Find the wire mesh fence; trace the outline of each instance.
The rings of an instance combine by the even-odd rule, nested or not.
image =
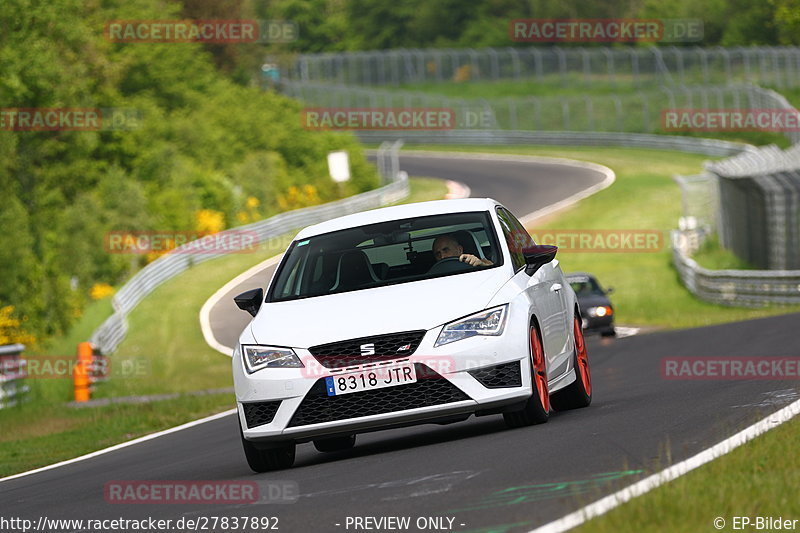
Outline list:
[[[800,85],[800,48],[796,47],[652,47],[549,47],[465,49],[401,49],[378,51],[307,54],[298,56],[283,69],[281,78],[304,83],[320,83],[365,86],[399,86],[411,84],[474,81],[523,80],[539,83],[551,82],[564,86],[575,83],[590,87],[600,82],[611,84],[632,84],[636,87],[674,85],[710,84],[721,85],[749,83],[779,87],[794,87]]]
[[[543,131],[594,131],[655,133],[681,130],[670,123],[667,113],[676,110],[756,110],[775,109],[798,113],[785,98],[773,91],[749,84],[728,86],[667,86],[626,94],[585,94],[581,96],[539,96],[486,99],[457,98],[421,92],[387,90],[315,83],[285,82],[281,88],[287,96],[303,101],[308,107],[334,109],[442,109],[451,111],[454,118],[451,129],[520,130]],[[782,132],[792,142],[800,142],[800,131],[786,127]]]

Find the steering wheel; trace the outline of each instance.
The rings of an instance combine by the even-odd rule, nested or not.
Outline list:
[[[469,268],[469,264],[460,261],[459,257],[447,257],[438,261],[429,269],[428,274],[437,274],[455,272]]]

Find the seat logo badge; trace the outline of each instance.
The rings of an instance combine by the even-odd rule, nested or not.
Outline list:
[[[374,343],[366,343],[368,344],[364,344],[360,345],[361,355],[375,355],[375,347]]]
[[[411,344],[405,344],[407,345],[400,346],[397,350],[397,352],[407,351],[411,349]]]

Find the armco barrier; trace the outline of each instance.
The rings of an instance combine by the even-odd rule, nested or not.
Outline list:
[[[688,290],[703,300],[729,306],[757,307],[769,304],[800,304],[800,270],[711,270],[702,267],[689,257],[681,243],[686,237],[679,231],[674,231],[672,235],[673,245],[673,262],[684,284]]]
[[[362,142],[378,143],[402,138],[407,143],[425,144],[504,145],[523,145],[527,144],[569,146],[619,146],[683,151],[717,157],[755,151],[754,147],[750,145],[714,139],[637,133],[601,132],[551,132],[496,130],[453,130],[436,132],[414,131],[358,131],[357,135]]]
[[[23,380],[27,374],[26,371],[26,361],[21,356],[25,346],[21,344],[13,344],[0,346],[0,409],[13,406],[21,402],[28,391],[29,387],[25,385]]]
[[[224,253],[182,253],[181,249],[192,245],[189,243],[154,261],[135,274],[117,293],[113,299],[114,314],[92,333],[90,341],[102,354],[111,354],[124,338],[127,331],[126,317],[148,294],[161,284],[194,265],[226,254]],[[389,185],[351,197],[322,205],[299,209],[277,215],[261,221],[227,230],[233,232],[249,232],[257,236],[256,241],[261,243],[296,229],[328,220],[341,216],[379,207],[396,202],[408,196],[409,190],[407,177],[400,172]],[[393,150],[395,159],[400,145],[396,143],[386,149]],[[388,168],[397,168],[397,164],[390,164]],[[384,156],[379,153],[379,159]]]

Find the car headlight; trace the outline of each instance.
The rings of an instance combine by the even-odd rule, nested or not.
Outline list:
[[[507,312],[508,305],[485,310],[445,325],[436,342],[435,347],[458,341],[467,338],[479,335],[497,336],[502,334],[504,328]]]
[[[587,308],[587,314],[591,317],[603,317],[612,315],[613,311],[611,307],[607,306],[598,306],[594,307]]]
[[[304,366],[299,358],[292,349],[288,348],[256,345],[242,345],[243,357],[247,371],[251,373],[267,368],[300,368]]]

